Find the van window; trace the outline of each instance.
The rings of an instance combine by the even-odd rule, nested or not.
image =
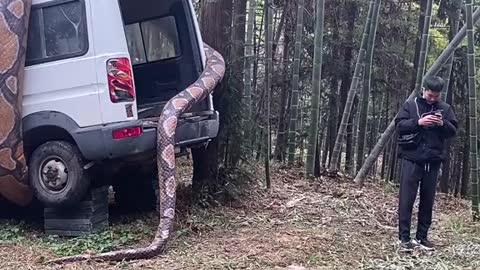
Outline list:
[[[77,0],[71,0],[69,1],[61,1],[60,5],[56,0],[53,5],[37,7],[34,6],[31,13],[29,34],[27,44],[26,65],[47,62],[77,56],[86,53],[88,46],[88,40],[84,6],[83,1]]]
[[[174,16],[168,16],[161,18],[155,19],[127,25],[126,24],[125,29],[129,51],[133,64],[139,64],[167,59],[177,57],[181,54],[178,34],[176,26],[176,22]]]

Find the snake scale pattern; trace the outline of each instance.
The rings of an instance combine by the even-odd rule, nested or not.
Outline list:
[[[32,193],[26,183],[27,168],[24,156],[21,127],[22,116],[23,78],[29,17],[31,5],[31,0],[0,0],[0,145],[0,195],[9,200],[19,205],[27,205],[32,199]],[[208,45],[204,44],[206,59],[206,67],[198,79],[189,87],[176,95],[166,104],[158,121],[157,136],[157,156],[158,176],[160,188],[160,221],[154,238],[150,245],[146,247],[109,252],[93,255],[89,254],[66,257],[50,261],[50,263],[64,263],[88,260],[115,261],[150,258],[160,254],[164,250],[174,224],[176,196],[176,173],[174,148],[175,140],[175,132],[178,120],[182,113],[188,110],[195,104],[205,99],[222,79],[225,73],[225,63],[223,57]]]
[[[23,89],[22,88],[24,63],[25,59],[25,46],[27,35],[27,29],[31,0],[19,1],[21,0],[0,0],[0,195],[10,201],[18,205],[24,206],[28,204],[33,198],[31,190],[27,187],[27,169],[23,151],[22,133],[21,130]]]

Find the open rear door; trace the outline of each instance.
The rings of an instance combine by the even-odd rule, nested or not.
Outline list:
[[[191,10],[191,4],[186,0],[120,0],[120,4],[125,27],[126,36],[134,72],[139,118],[155,117],[160,113],[165,103],[172,97],[192,84],[200,75],[203,70],[198,34],[195,27],[195,17]],[[211,107],[208,99],[193,108],[190,112],[207,112]]]

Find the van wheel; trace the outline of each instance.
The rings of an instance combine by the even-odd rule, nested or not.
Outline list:
[[[84,161],[80,152],[77,147],[68,142],[62,141],[52,141],[43,144],[36,148],[30,157],[29,168],[29,182],[36,197],[47,206],[57,207],[62,206],[71,206],[81,201],[90,187],[90,179],[86,171],[83,169]]]

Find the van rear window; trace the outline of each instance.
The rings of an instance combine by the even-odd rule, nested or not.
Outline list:
[[[55,0],[52,5],[36,7],[34,6],[31,13],[30,24],[27,47],[26,64],[28,65],[47,62],[77,56],[86,53],[88,46],[87,29],[85,19],[85,11],[83,1],[79,0],[72,0],[70,1],[61,1],[60,4]]]
[[[180,56],[181,52],[175,18],[171,16],[164,17],[155,19],[131,24],[125,26],[125,30],[126,34],[129,52],[134,65],[163,60]]]

